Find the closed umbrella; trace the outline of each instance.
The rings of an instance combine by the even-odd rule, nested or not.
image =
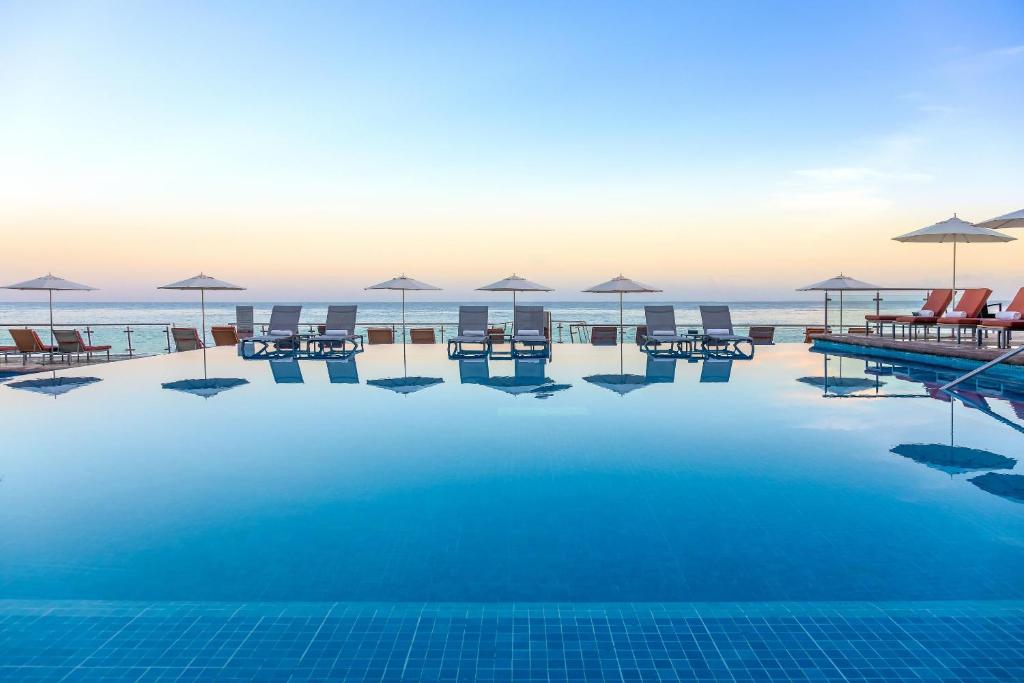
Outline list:
[[[619,294],[620,312],[619,334],[620,344],[624,342],[623,311],[623,295],[626,293],[650,293],[661,292],[661,290],[625,277],[621,274],[612,279],[589,288],[582,291],[590,293],[615,293]]]
[[[513,296],[513,315],[516,302],[516,293],[523,291],[546,292],[553,291],[553,289],[522,277],[512,273],[512,275],[493,283],[477,288],[477,291],[503,291],[512,292]]]
[[[841,273],[838,276],[799,288],[797,291],[824,291],[825,302],[825,319],[824,324],[827,330],[828,324],[828,292],[837,290],[840,294],[840,318],[839,331],[842,332],[843,324],[843,291],[880,291],[880,287],[845,275]]]
[[[38,278],[6,286],[5,289],[28,291],[48,291],[49,311],[50,347],[54,346],[53,321],[53,291],[95,291],[93,287],[69,281],[50,274]]]
[[[956,259],[958,243],[988,243],[1012,241],[1014,238],[998,231],[972,224],[954,216],[946,220],[894,238],[893,239],[900,242],[953,243],[953,253],[952,288],[956,292]]]
[[[978,226],[995,230],[1017,228],[1024,228],[1024,208],[1001,216],[977,223]]]
[[[406,291],[440,291],[441,288],[410,278],[403,274],[395,278],[366,288],[368,290],[397,290],[402,292],[402,342],[404,347],[406,342],[405,299],[405,295]]]
[[[235,291],[244,290],[245,288],[200,273],[199,275],[180,281],[159,287],[157,289],[180,290],[199,290],[201,297],[201,320],[202,338],[204,349],[206,345],[205,302],[205,291]]]

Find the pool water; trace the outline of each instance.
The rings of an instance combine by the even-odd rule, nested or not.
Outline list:
[[[801,345],[760,347],[752,361],[651,361],[637,349],[556,346],[549,362],[451,361],[438,346],[401,346],[372,347],[347,362],[244,360],[228,349],[193,352],[87,367],[57,376],[94,378],[53,395],[7,383],[0,387],[5,443],[0,455],[0,597],[32,600],[538,603],[997,600],[1024,599],[1024,506],[1004,489],[994,493],[971,480],[989,471],[1019,475],[1024,452],[1014,387],[972,388],[966,403],[935,392],[934,370],[814,353]],[[1005,457],[995,467],[968,459],[947,464],[950,444]],[[195,394],[161,386],[196,378]]]

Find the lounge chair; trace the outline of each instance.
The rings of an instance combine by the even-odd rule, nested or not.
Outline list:
[[[480,349],[469,352],[474,355],[486,354],[490,350],[493,339],[488,326],[488,317],[489,311],[488,306],[470,305],[459,307],[459,318],[457,334],[448,340],[448,356],[452,357],[468,355],[462,345],[480,345]]]
[[[362,337],[355,333],[357,310],[357,305],[330,305],[328,309],[325,324],[320,327],[320,333],[308,338],[308,346],[312,351],[314,347],[321,353],[339,346],[341,351],[345,352],[349,343],[353,344],[353,350],[359,350],[362,346]]]
[[[203,348],[203,344],[196,328],[190,327],[188,328],[172,328],[171,331],[176,351],[181,352],[197,350]]]
[[[247,357],[268,355],[274,352],[285,351],[290,351],[298,347],[299,320],[302,306],[298,305],[275,305],[272,309],[268,334],[256,335],[246,340],[246,346],[250,351]]]
[[[275,383],[280,384],[304,383],[298,359],[294,357],[280,357],[278,358],[271,358],[269,361]]]
[[[540,353],[545,354],[550,351],[550,341],[546,333],[544,306],[530,305],[523,306],[516,306],[514,311],[513,334],[511,341],[511,351],[513,355],[517,353],[517,345],[526,348],[525,353],[536,354],[540,346]],[[518,353],[524,353],[521,349]]]
[[[9,328],[9,332],[14,340],[17,352],[22,355],[24,365],[31,354],[52,354],[58,352],[57,347],[48,344],[44,344],[35,330],[31,329],[13,328]]]
[[[369,345],[388,344],[393,344],[395,335],[393,329],[389,327],[375,327],[367,329],[367,342]]]
[[[987,332],[991,330],[997,331],[998,347],[1009,347],[1012,332],[1018,330],[1024,330],[1024,288],[1021,288],[1003,311],[996,313],[994,318],[983,318],[978,330]],[[982,340],[979,334],[978,340],[979,346]]]
[[[952,299],[953,293],[951,289],[934,289],[928,296],[921,310],[932,314],[937,319],[943,315]],[[879,335],[883,333],[885,324],[890,324],[892,331],[892,337],[895,338],[895,329],[899,319],[907,317],[903,314],[873,314],[865,316],[866,323],[874,325]]]
[[[982,320],[982,315],[987,311],[987,301],[993,290],[985,288],[965,290],[955,308],[953,312],[938,318],[936,325],[937,337],[941,337],[941,327],[950,327],[954,329],[957,343],[961,342],[962,330],[970,329],[973,339]]]
[[[749,334],[755,345],[774,345],[775,326],[751,326],[749,329]]]
[[[413,344],[436,344],[436,338],[434,328],[413,328],[409,330],[410,338],[410,342]]]
[[[243,306],[236,306],[236,316],[235,327],[237,335],[239,339],[246,339],[255,335],[254,317],[253,306],[249,305]]]
[[[694,340],[692,336],[678,334],[673,305],[649,305],[644,307],[646,327],[643,343],[641,347],[643,351],[650,353],[666,353],[658,348],[662,345],[668,345],[669,349],[668,353],[681,355],[692,350]]]
[[[236,328],[229,325],[225,326],[213,326],[211,329],[212,336],[216,346],[233,346],[237,345],[239,338]]]
[[[830,328],[814,326],[807,326],[804,331],[804,343],[809,344],[813,342],[815,336],[832,333]]]
[[[919,329],[923,327],[925,339],[928,334],[928,329],[937,325],[939,319],[943,317],[953,297],[953,290],[940,290],[941,296],[930,296],[924,307],[910,316],[905,315],[897,317],[893,326],[895,336],[895,324],[902,325],[904,331],[903,336],[907,336],[906,331],[909,326],[909,335],[911,339],[916,338]]]
[[[703,305],[699,307],[703,326],[702,348],[708,353],[723,353],[736,354],[746,357],[752,357],[754,352],[754,342],[751,337],[735,334],[733,326],[729,307],[724,305]],[[750,344],[750,354],[745,353],[739,348],[739,344]]]
[[[107,360],[110,360],[111,345],[90,345],[86,343],[77,329],[70,330],[54,330],[54,335],[57,342],[57,347],[59,352],[66,355],[75,354],[80,355],[85,354],[87,359],[91,359],[92,353],[105,353]]]
[[[618,342],[618,330],[616,326],[594,326],[591,331],[591,344],[597,346],[615,346]]]
[[[330,383],[335,384],[359,384],[358,370],[355,355],[349,355],[351,356],[339,357],[327,360],[326,364]]]

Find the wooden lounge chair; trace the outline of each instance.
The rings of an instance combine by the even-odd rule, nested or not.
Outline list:
[[[993,318],[983,318],[979,327],[979,331],[995,330],[998,334],[997,338],[999,347],[1009,347],[1012,332],[1018,330],[1024,330],[1024,288],[1021,288],[1007,307]],[[981,340],[980,334],[978,340],[980,346]]]
[[[199,336],[197,329],[193,327],[187,328],[172,328],[172,337],[175,345],[176,351],[180,352],[197,350],[203,348],[203,344]]]
[[[749,335],[755,345],[773,345],[774,343],[775,326],[751,326],[749,329]]]
[[[448,354],[451,358],[467,355],[467,351],[463,347],[467,344],[471,345],[471,349],[468,353],[474,355],[486,354],[494,342],[492,331],[488,326],[488,320],[489,310],[487,306],[459,306],[459,318],[457,334],[448,340]],[[480,344],[480,349],[472,348]],[[504,330],[499,330],[502,334]]]
[[[813,342],[815,336],[827,334],[831,334],[831,329],[821,326],[809,326],[805,328],[804,344],[808,344]]]
[[[394,344],[394,330],[389,327],[372,327],[367,330],[367,343],[371,345],[384,344]]]
[[[410,342],[413,344],[435,344],[436,342],[435,332],[433,328],[413,328],[409,330],[410,336]]]
[[[69,330],[54,330],[54,334],[58,350],[62,354],[75,354],[79,356],[85,354],[87,359],[91,359],[92,353],[105,353],[108,361],[110,360],[111,345],[90,345],[86,343],[77,329]]]
[[[921,310],[926,311],[931,311],[932,315],[936,320],[943,315],[952,300],[953,292],[949,289],[934,289],[928,296]],[[873,314],[865,316],[866,322],[875,326],[878,334],[882,334],[884,325],[889,324],[892,329],[892,337],[895,338],[895,328],[900,319],[908,316],[901,314]]]
[[[595,346],[613,346],[617,345],[618,339],[618,328],[615,326],[594,326],[591,330],[591,344]]]
[[[937,319],[937,337],[941,337],[942,326],[954,328],[957,343],[961,342],[962,330],[967,329],[971,330],[972,338],[976,335],[977,328],[982,323],[982,315],[987,311],[987,301],[993,290],[985,288],[979,288],[965,290],[956,306],[953,312]]]
[[[9,332],[14,340],[17,352],[22,355],[23,364],[27,363],[28,356],[35,354],[52,354],[58,352],[56,347],[43,343],[36,331],[32,329],[9,328]]]
[[[211,329],[212,336],[216,346],[236,346],[239,340],[239,337],[235,327],[231,326],[213,326]]]

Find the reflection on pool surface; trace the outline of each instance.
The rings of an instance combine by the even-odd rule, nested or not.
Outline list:
[[[567,601],[572,602],[977,599],[1024,599],[1024,510],[1013,489],[1020,471],[1023,396],[1007,385],[969,386],[953,401],[937,390],[935,370],[816,354],[797,344],[760,348],[752,361],[650,359],[632,347],[620,349],[556,345],[552,361],[449,360],[441,346],[410,347],[404,366],[401,347],[374,347],[345,361],[244,361],[231,349],[210,349],[205,373],[201,352],[183,353],[58,373],[99,379],[55,396],[0,386],[0,404],[7,427],[0,462],[0,512],[7,523],[0,544],[0,596],[10,598],[91,598],[117,600]]]

